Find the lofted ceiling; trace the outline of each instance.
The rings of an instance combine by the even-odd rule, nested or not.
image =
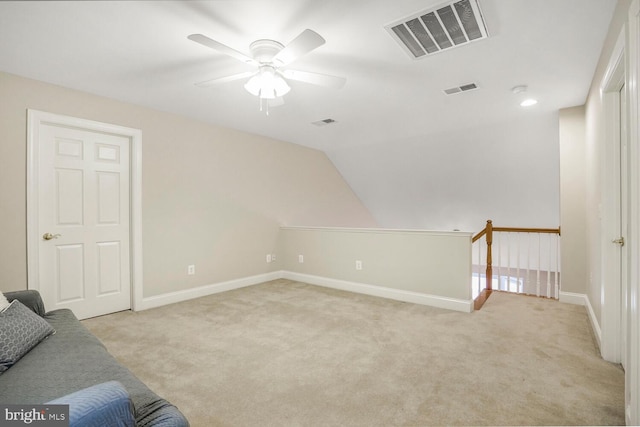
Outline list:
[[[495,137],[507,122],[511,133],[518,134],[513,123],[522,123],[529,133],[542,126],[545,139],[554,132],[558,109],[584,104],[616,2],[615,0],[478,0],[489,34],[489,38],[414,61],[385,30],[385,26],[431,6],[442,4],[440,0],[224,0],[216,1],[0,1],[0,70],[7,72],[278,139],[325,151],[382,226],[430,227],[451,226],[414,213],[430,207],[412,202],[420,191],[418,186],[403,196],[402,192],[388,195],[377,190],[381,180],[396,189],[431,181],[428,174],[415,159],[418,141],[431,141],[431,153],[439,150],[436,140],[465,150],[457,136],[472,132],[478,140]],[[260,112],[258,99],[243,89],[244,79],[204,89],[194,83],[251,70],[247,65],[186,39],[189,34],[202,33],[248,55],[250,42],[264,37],[287,44],[308,27],[321,35],[327,42],[292,64],[295,69],[346,77],[347,83],[341,90],[294,82],[283,106]],[[479,89],[448,96],[443,90],[473,82]],[[536,97],[539,103],[525,112],[518,104],[524,96]],[[403,210],[415,210],[410,218],[387,212],[391,204],[399,204]],[[391,149],[396,161],[381,168],[372,167],[387,158]],[[526,94],[514,94],[511,89],[518,85],[528,85]],[[329,118],[336,122],[320,127],[311,123]],[[361,150],[367,150],[367,165],[359,164]]]

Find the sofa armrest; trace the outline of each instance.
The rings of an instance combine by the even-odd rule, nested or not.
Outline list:
[[[8,292],[4,293],[5,296],[9,302],[10,302],[16,299],[40,316],[44,316],[46,312],[42,299],[38,291],[34,290],[24,290],[18,291]]]
[[[137,427],[191,427],[185,416],[178,410],[178,408],[168,403],[167,405],[141,419],[137,420],[138,422]]]
[[[136,426],[133,404],[127,391],[119,382],[111,381],[86,388],[49,402],[49,404],[64,404],[69,405],[69,427],[98,427],[102,426],[125,427]]]

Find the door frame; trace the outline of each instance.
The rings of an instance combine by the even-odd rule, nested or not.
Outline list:
[[[629,163],[629,192],[630,196],[629,205],[629,246],[628,250],[629,260],[636,260],[640,258],[640,205],[640,147],[640,92],[638,85],[640,78],[640,0],[633,0],[628,10],[627,23],[627,80],[629,119],[628,123],[629,139],[628,149]],[[629,284],[627,306],[627,351],[625,377],[625,416],[627,425],[640,425],[640,273],[640,266],[637,262],[628,264],[629,270],[628,276]]]
[[[131,299],[131,308],[135,311],[142,309],[143,291],[142,234],[141,204],[142,184],[142,130],[31,109],[27,109],[27,175],[26,179],[27,209],[27,288],[40,291],[39,274],[39,249],[40,239],[38,227],[39,209],[38,203],[39,197],[39,129],[41,124],[48,124],[110,134],[128,138],[130,142],[130,229],[130,261]]]
[[[626,87],[625,32],[624,27],[618,37],[601,84],[600,90],[604,106],[605,124],[605,142],[603,150],[602,211],[601,235],[602,264],[601,305],[602,309],[601,322],[601,337],[600,350],[603,358],[611,362],[618,363],[622,361],[621,342],[622,321],[620,310],[624,299],[620,287],[622,278],[620,269],[622,250],[611,241],[620,237],[621,222],[620,209],[621,202],[620,193],[620,167],[621,155],[620,150],[621,138],[629,137],[620,133],[621,115],[628,113],[620,110],[620,88]]]

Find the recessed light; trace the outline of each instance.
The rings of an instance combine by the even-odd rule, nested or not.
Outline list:
[[[526,99],[519,104],[523,107],[527,107],[532,106],[538,103],[538,101],[534,99]]]

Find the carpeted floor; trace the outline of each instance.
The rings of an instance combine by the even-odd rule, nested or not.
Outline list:
[[[442,425],[624,425],[624,375],[621,367],[601,360],[584,307],[562,304],[556,301],[494,292],[481,311],[466,314],[323,288],[286,280],[276,281],[137,313],[123,312],[83,321],[105,344],[112,353],[152,389],[178,406],[195,427],[222,426],[417,426]]]

